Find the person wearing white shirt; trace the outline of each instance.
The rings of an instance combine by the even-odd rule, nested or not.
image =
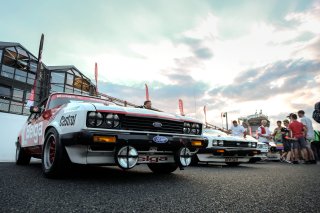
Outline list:
[[[311,143],[313,142],[314,138],[314,131],[311,119],[305,116],[305,112],[303,110],[299,110],[298,113],[299,119],[300,117],[300,122],[305,126],[307,130],[306,134],[307,146],[307,152],[309,156],[309,163],[316,163],[316,162],[313,151],[311,148]]]
[[[230,129],[231,130],[225,130],[219,129],[224,132],[232,135],[233,136],[243,137],[246,138],[246,131],[244,127],[238,124],[239,123],[235,120],[232,122],[233,124]]]
[[[266,120],[262,120],[261,122],[261,126],[258,129],[258,141],[261,142],[265,143],[269,142],[269,140],[271,137],[271,133],[268,127],[267,126],[267,122]]]

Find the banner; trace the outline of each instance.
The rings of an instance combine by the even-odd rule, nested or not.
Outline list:
[[[146,96],[146,101],[150,101],[148,88],[147,84],[145,84]]]
[[[185,115],[184,112],[183,102],[180,98],[179,100],[179,105],[180,115],[183,116]]]
[[[98,83],[97,85],[98,79],[98,66],[96,61],[95,66],[95,74],[96,88],[96,93],[98,93]]]

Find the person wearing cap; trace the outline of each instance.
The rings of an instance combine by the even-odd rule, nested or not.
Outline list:
[[[271,138],[272,138],[271,133],[268,127],[267,126],[267,122],[268,124],[267,120],[262,120],[261,122],[261,126],[257,129],[258,133],[258,140],[259,142],[268,143]]]
[[[303,110],[299,110],[298,113],[298,117],[300,118],[300,122],[306,127],[306,136],[307,146],[306,148],[308,153],[309,163],[316,164],[316,162],[314,154],[311,148],[311,143],[313,142],[314,138],[314,130],[311,119],[305,116],[305,112]]]
[[[297,115],[293,113],[289,114],[291,122],[289,125],[290,134],[290,138],[294,138],[293,143],[294,160],[293,162],[294,164],[298,164],[299,148],[300,148],[303,155],[304,161],[305,159],[305,164],[308,164],[309,162],[308,154],[306,149],[307,145],[307,143],[305,139],[306,129],[306,128],[301,122],[297,121]]]

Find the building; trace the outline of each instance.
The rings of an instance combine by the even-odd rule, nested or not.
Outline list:
[[[29,109],[26,105],[31,93],[32,88],[36,85],[35,96],[37,102],[41,101],[47,97],[51,92],[64,92],[91,95],[96,95],[96,86],[74,66],[48,66],[42,63],[41,69],[41,73],[38,77],[37,73],[38,59],[24,47],[20,43],[4,42],[0,42],[0,112],[29,115]]]

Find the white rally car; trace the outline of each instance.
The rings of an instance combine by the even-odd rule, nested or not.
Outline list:
[[[46,177],[57,177],[62,175],[70,162],[78,164],[118,165],[121,169],[129,169],[138,164],[147,164],[153,172],[168,173],[175,171],[178,167],[182,168],[190,164],[192,155],[199,149],[207,146],[207,140],[202,136],[202,124],[194,119],[151,110],[118,106],[99,98],[80,95],[61,93],[53,93],[38,106],[30,109],[31,114],[18,136],[16,144],[16,164],[29,164],[31,157],[41,158],[43,172]]]
[[[259,154],[255,154],[252,158],[251,157],[249,163],[254,163],[258,161],[264,161],[268,159],[268,156],[269,148],[268,144],[260,142],[258,142],[257,148],[260,152]]]
[[[261,153],[257,148],[257,140],[249,136],[247,138],[231,136],[221,131],[215,129],[211,129],[207,128],[208,129],[204,129],[203,134],[208,140],[208,146],[205,148],[199,150],[197,154],[193,158],[193,163],[201,162],[205,162],[210,163],[208,162],[219,163],[225,163],[231,166],[237,166],[241,163],[249,162],[250,158],[257,154]]]

